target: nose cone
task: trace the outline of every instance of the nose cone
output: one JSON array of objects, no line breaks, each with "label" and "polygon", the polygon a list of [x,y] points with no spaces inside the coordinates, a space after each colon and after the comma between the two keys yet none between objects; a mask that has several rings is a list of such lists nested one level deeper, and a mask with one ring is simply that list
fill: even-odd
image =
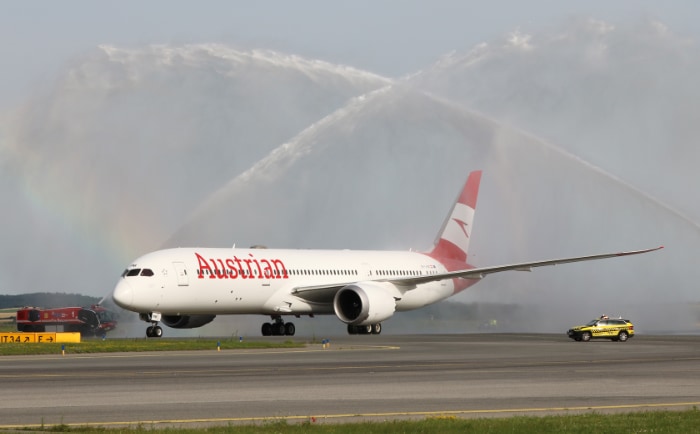
[{"label": "nose cone", "polygon": [[131,286],[124,277],[122,278],[117,285],[114,290],[112,297],[115,303],[119,306],[125,309],[130,309],[133,305],[133,290]]}]

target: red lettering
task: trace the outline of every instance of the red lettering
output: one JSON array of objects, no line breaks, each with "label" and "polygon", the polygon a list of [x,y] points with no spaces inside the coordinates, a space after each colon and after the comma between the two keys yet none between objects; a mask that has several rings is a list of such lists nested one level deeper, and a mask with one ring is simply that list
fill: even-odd
[{"label": "red lettering", "polygon": [[239,276],[244,279],[247,278],[243,270],[243,268],[241,264],[241,260],[238,258],[234,256],[234,260],[238,266],[239,272]]},{"label": "red lettering", "polygon": [[236,270],[234,260],[230,258],[226,260],[226,266],[229,268],[228,272],[230,272],[230,278],[234,279],[238,278],[239,274],[237,268]]},{"label": "red lettering", "polygon": [[[220,265],[220,269],[217,269],[217,277],[221,279],[225,279],[228,278],[228,273],[227,275],[226,269],[224,265],[224,260],[220,259],[215,260],[218,261]],[[214,260],[211,261],[214,262]]]},{"label": "red lettering", "polygon": [[245,262],[248,268],[248,274],[249,278],[253,278],[253,272],[251,266],[251,264],[252,260],[248,259],[244,259],[243,262]]},{"label": "red lettering", "polygon": [[280,278],[287,279],[288,277],[287,270],[285,266],[281,260],[277,259],[272,259],[272,264],[274,265],[275,269],[275,276],[276,278]]},{"label": "red lettering", "polygon": [[218,278],[221,279],[246,279],[255,278],[254,270],[257,270],[259,279],[289,279],[288,272],[285,265],[281,259],[256,259],[253,254],[249,254],[250,259],[240,259],[234,255],[233,258],[212,258],[208,260],[201,256],[199,253],[195,252],[199,267],[198,272],[198,278],[202,279],[207,275],[212,279]]},{"label": "red lettering", "polygon": [[209,276],[211,279],[215,278],[214,274],[212,271],[212,269],[206,259],[205,260],[202,256],[195,252],[199,265],[198,279],[199,278],[204,278],[205,271],[203,270],[208,270]]},{"label": "red lettering", "polygon": [[261,259],[263,260],[259,261],[265,265],[264,272],[264,276],[267,278],[271,278],[273,279],[277,277],[273,275],[272,268],[269,261],[266,259]]},{"label": "red lettering", "polygon": [[258,274],[258,278],[261,279],[262,279],[266,276],[263,276],[262,270],[259,263],[257,259],[254,258],[252,254],[249,254],[250,257],[253,258],[252,260],[255,264],[257,268]]}]

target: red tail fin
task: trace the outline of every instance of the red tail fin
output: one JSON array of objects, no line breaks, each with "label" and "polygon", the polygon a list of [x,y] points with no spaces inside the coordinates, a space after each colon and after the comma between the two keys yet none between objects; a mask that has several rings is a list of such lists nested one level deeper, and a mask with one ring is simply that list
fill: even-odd
[{"label": "red tail fin", "polygon": [[439,237],[436,241],[435,246],[430,255],[436,258],[440,258],[456,260],[466,263],[470,238],[482,171],[472,171],[469,176],[459,197],[456,201],[450,214],[443,225]]}]

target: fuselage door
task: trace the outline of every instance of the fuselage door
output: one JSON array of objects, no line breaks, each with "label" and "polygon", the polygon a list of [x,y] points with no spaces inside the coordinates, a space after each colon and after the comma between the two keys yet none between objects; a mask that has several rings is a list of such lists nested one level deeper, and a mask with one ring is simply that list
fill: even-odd
[{"label": "fuselage door", "polygon": [[178,284],[178,286],[188,286],[188,277],[186,268],[184,262],[173,262],[176,273]]},{"label": "fuselage door", "polygon": [[371,266],[367,263],[361,263],[358,269],[358,274],[361,279],[371,279],[373,275]]}]

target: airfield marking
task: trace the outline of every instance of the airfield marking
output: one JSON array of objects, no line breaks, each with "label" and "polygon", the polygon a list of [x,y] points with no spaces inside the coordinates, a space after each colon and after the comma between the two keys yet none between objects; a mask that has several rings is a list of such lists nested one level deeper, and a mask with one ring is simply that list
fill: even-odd
[{"label": "airfield marking", "polygon": [[[295,372],[306,371],[327,371],[387,369],[406,368],[438,368],[443,369],[461,367],[468,365],[474,365],[472,372],[486,373],[491,372],[512,372],[508,368],[530,367],[534,366],[542,368],[560,366],[569,367],[575,363],[616,363],[620,360],[612,359],[596,360],[560,361],[538,362],[517,362],[505,363],[500,367],[491,367],[483,369],[471,362],[444,362],[409,364],[381,364],[369,365],[365,364],[336,366],[330,367],[321,366],[299,367],[280,367],[275,370],[279,372],[291,371]],[[156,370],[131,372],[115,372],[108,374],[113,377],[166,376],[170,376],[174,374],[189,374],[193,373],[199,376],[213,376],[228,373],[243,373],[268,372],[268,368],[232,368],[230,369],[210,369],[205,372],[197,369],[160,371]],[[401,347],[383,346],[370,346],[366,347],[341,348],[332,350],[327,349],[291,350],[228,350],[224,352],[229,355],[236,354],[279,354],[342,351],[368,349],[385,350],[397,350]],[[48,374],[40,373],[23,375],[23,378],[40,378],[105,377],[104,373],[72,373]],[[97,356],[79,355],[75,358],[101,358],[154,357],[160,355],[160,352],[147,354],[132,354]],[[646,358],[626,359],[626,362],[654,362],[666,359]],[[699,361],[700,357],[681,357],[670,359],[674,361]],[[0,374],[0,378],[15,378],[15,374]],[[584,372],[591,371],[590,368],[575,369],[576,372]],[[68,357],[52,357],[47,360],[59,359],[64,360]],[[200,351],[192,351],[193,355],[200,355]]]},{"label": "airfield marking", "polygon": [[340,346],[336,348],[326,349],[314,348],[298,349],[269,349],[265,348],[255,349],[245,349],[225,348],[220,351],[212,350],[165,350],[143,351],[125,351],[114,353],[95,353],[85,354],[71,353],[64,355],[53,355],[40,354],[0,356],[0,363],[21,360],[26,360],[30,359],[34,360],[38,357],[42,357],[46,360],[65,360],[70,358],[79,359],[120,358],[153,357],[158,357],[165,353],[173,353],[177,352],[179,356],[196,356],[209,351],[225,354],[255,355],[262,354],[312,353],[317,352],[344,351],[385,350],[399,350],[400,346],[380,345],[354,345],[350,346]]},{"label": "airfield marking", "polygon": [[[75,427],[81,427],[96,426],[100,427],[119,426],[135,426],[163,424],[222,423],[248,423],[279,421],[292,421],[299,420],[303,421],[316,420],[372,418],[401,417],[415,417],[419,416],[430,417],[489,414],[560,412],[573,412],[611,410],[622,410],[679,407],[689,407],[700,406],[700,401],[694,402],[646,403],[638,404],[626,404],[602,406],[548,407],[497,409],[463,410],[388,412],[384,413],[353,413],[343,414],[271,416],[220,418],[176,419],[102,422],[61,423],[62,426]],[[0,429],[43,428],[52,424],[31,424],[29,425],[0,425]]]}]

